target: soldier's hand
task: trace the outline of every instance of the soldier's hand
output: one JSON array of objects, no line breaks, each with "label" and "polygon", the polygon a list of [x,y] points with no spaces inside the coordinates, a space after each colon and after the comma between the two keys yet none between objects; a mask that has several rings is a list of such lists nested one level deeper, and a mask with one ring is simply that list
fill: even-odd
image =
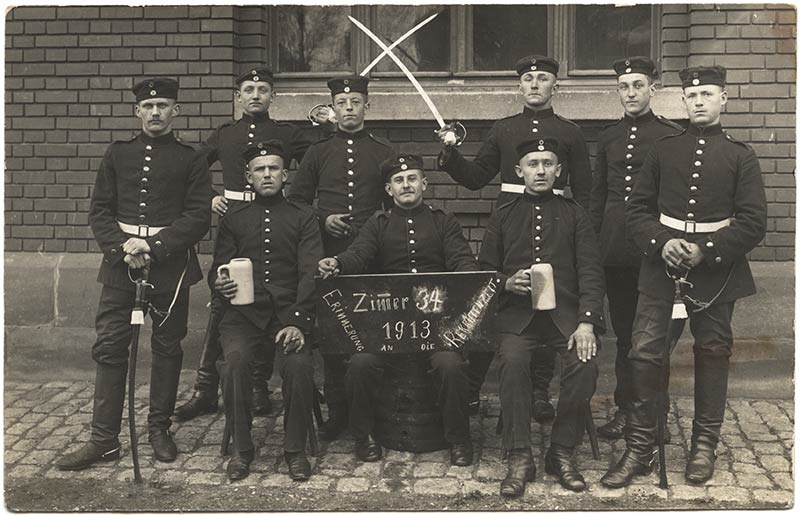
[{"label": "soldier's hand", "polygon": [[351,215],[347,214],[332,214],[327,217],[324,225],[326,232],[337,238],[346,238],[353,232],[353,228],[348,223]]},{"label": "soldier's hand", "polygon": [[507,279],[505,287],[506,291],[520,295],[530,295],[531,287],[530,269],[520,269],[512,276]]},{"label": "soldier's hand", "polygon": [[227,211],[228,207],[228,201],[223,195],[219,195],[212,198],[211,208],[212,212],[222,217]]},{"label": "soldier's hand", "polygon": [[587,362],[596,355],[596,339],[592,323],[581,322],[576,330],[569,338],[567,344],[567,350],[571,350],[575,346],[578,357],[582,362]]},{"label": "soldier's hand", "polygon": [[305,343],[304,336],[301,330],[295,326],[287,326],[278,332],[275,340],[276,344],[283,344],[284,348],[284,354],[287,354],[291,352],[299,352],[303,347]]},{"label": "soldier's hand", "polygon": [[235,281],[228,276],[218,275],[215,281],[214,286],[215,290],[226,299],[230,300],[230,299],[234,297],[237,291],[237,285]]},{"label": "soldier's hand", "polygon": [[127,254],[124,258],[124,262],[132,269],[140,269],[145,267],[149,264],[151,259],[148,253],[140,253],[138,254]]},{"label": "soldier's hand", "polygon": [[688,259],[688,254],[684,252],[683,244],[688,243],[684,239],[674,238],[667,241],[667,242],[662,249],[662,257],[666,263],[675,268],[679,268],[685,259]]},{"label": "soldier's hand", "polygon": [[338,275],[340,271],[339,266],[338,259],[330,257],[329,258],[325,258],[319,261],[318,266],[319,272],[323,279],[334,276]]},{"label": "soldier's hand", "polygon": [[704,255],[699,245],[689,242],[682,242],[682,246],[685,256],[683,263],[690,268],[697,266],[704,259]]},{"label": "soldier's hand", "polygon": [[446,148],[448,148],[456,145],[458,139],[456,133],[453,129],[451,125],[447,125],[439,129],[435,131],[435,132],[443,146]]},{"label": "soldier's hand", "polygon": [[133,255],[149,253],[151,250],[148,243],[144,239],[136,237],[131,237],[124,243],[122,247],[123,251],[127,254]]}]

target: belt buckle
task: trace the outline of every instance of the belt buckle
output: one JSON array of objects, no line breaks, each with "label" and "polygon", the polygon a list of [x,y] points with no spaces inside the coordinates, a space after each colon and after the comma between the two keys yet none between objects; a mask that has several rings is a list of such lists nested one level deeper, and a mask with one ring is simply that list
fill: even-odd
[{"label": "belt buckle", "polygon": [[253,201],[255,198],[255,192],[250,190],[243,191],[243,195],[242,199],[249,202]]},{"label": "belt buckle", "polygon": [[685,223],[684,232],[688,234],[692,234],[696,233],[696,222],[694,221],[686,221],[685,220],[684,225]]},{"label": "belt buckle", "polygon": [[[144,238],[149,237],[149,225],[139,225],[137,229],[137,236],[141,238]],[[144,236],[142,233],[143,229],[144,231]]]}]

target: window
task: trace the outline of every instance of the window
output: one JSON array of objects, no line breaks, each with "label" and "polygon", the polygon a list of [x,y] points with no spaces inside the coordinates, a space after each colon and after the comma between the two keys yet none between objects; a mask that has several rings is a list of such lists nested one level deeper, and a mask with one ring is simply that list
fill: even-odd
[{"label": "window", "polygon": [[[295,77],[328,75],[361,72],[382,50],[346,18],[351,15],[360,20],[389,45],[418,23],[434,13],[438,16],[395,48],[394,52],[412,72],[421,76],[466,76],[491,77],[514,76],[513,64],[522,56],[535,53],[553,55],[562,63],[561,78],[591,76],[612,77],[611,62],[617,58],[633,55],[648,55],[657,60],[659,7],[651,5],[616,6],[611,5],[404,5],[306,6],[288,5],[267,7],[271,24],[271,64],[277,72]],[[393,77],[402,75],[390,58],[384,57],[371,71],[374,76]]]}]

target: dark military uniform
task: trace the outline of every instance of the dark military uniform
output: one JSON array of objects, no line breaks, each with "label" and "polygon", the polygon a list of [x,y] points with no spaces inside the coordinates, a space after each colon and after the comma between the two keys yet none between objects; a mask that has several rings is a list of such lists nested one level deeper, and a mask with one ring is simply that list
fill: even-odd
[{"label": "dark military uniform", "polygon": [[625,206],[637,181],[644,158],[656,140],[680,131],[681,127],[649,111],[636,118],[626,115],[620,120],[606,128],[600,135],[594,172],[590,214],[593,224],[600,241],[600,255],[605,266],[606,288],[612,325],[616,336],[616,353],[615,370],[617,383],[614,394],[615,404],[625,411],[630,403],[630,372],[627,365],[627,357],[631,344],[631,334],[638,296],[637,287],[641,254],[631,239],[625,236]]},{"label": "dark military uniform", "polygon": [[551,434],[551,443],[572,449],[581,438],[586,406],[594,393],[597,374],[596,361],[580,362],[575,348],[566,352],[567,340],[581,322],[592,323],[598,333],[604,331],[603,308],[603,277],[594,233],[585,211],[574,201],[549,193],[536,196],[526,193],[499,207],[490,218],[479,259],[483,269],[498,270],[502,284],[520,269],[526,269],[536,263],[550,263],[553,268],[556,302],[555,310],[534,312],[531,307],[531,298],[502,291],[496,327],[502,328],[498,346],[501,406],[503,411],[503,449],[529,449],[531,398],[531,353],[534,348],[542,346],[559,350],[561,360],[561,384],[556,417]]},{"label": "dark military uniform", "polygon": [[[342,252],[352,243],[358,231],[371,215],[389,203],[379,165],[394,153],[388,141],[370,134],[365,128],[355,133],[348,133],[340,130],[312,145],[301,162],[288,194],[289,199],[311,205],[317,196],[316,212],[321,231],[325,256],[333,256]],[[325,395],[329,405],[343,405],[347,402],[344,387],[345,364],[342,356],[325,354],[324,358],[325,370]],[[346,238],[336,238],[325,231],[324,224],[328,215],[350,213],[353,217],[350,223],[355,232]]]},{"label": "dark military uniform", "polygon": [[[357,274],[372,268],[383,273],[414,273],[480,270],[464,236],[460,225],[453,215],[423,204],[411,209],[394,206],[390,211],[377,213],[364,224],[359,235],[349,248],[337,256],[342,273]],[[441,351],[430,355],[430,365],[433,370],[437,399],[442,412],[446,441],[452,444],[469,443],[469,418],[467,410],[468,382],[464,361],[460,353],[451,351]],[[365,353],[352,355],[347,372],[346,383],[349,402],[350,432],[357,439],[364,439],[372,432],[378,400],[376,396],[383,376],[382,367],[392,367],[392,358]]]},{"label": "dark military uniform", "polygon": [[695,415],[692,440],[694,449],[698,439],[713,448],[717,442],[724,415],[729,361],[733,343],[731,320],[735,300],[756,292],[746,255],[765,236],[767,212],[764,187],[757,157],[751,148],[727,135],[719,125],[704,127],[692,125],[678,135],[666,137],[656,142],[644,162],[638,182],[626,206],[627,229],[643,254],[638,287],[640,293],[633,330],[632,347],[629,356],[633,370],[634,394],[633,402],[639,412],[626,430],[629,449],[633,443],[641,453],[652,449],[655,423],[644,410],[655,402],[659,391],[657,379],[674,295],[674,283],[667,275],[661,253],[666,242],[673,238],[683,238],[700,246],[704,255],[703,261],[689,272],[687,279],[693,286],[683,293],[699,303],[711,303],[700,312],[696,303],[688,302],[690,328],[695,338]]},{"label": "dark military uniform", "polygon": [[[318,261],[323,257],[319,231],[313,211],[308,207],[288,201],[279,193],[271,197],[257,196],[254,202],[234,205],[221,221],[214,254],[214,262],[208,279],[212,289],[217,277],[217,267],[237,257],[249,258],[253,264],[255,302],[249,306],[231,305],[226,301],[219,331],[224,355],[223,370],[223,391],[227,425],[231,430],[235,450],[240,453],[254,450],[250,433],[252,393],[252,357],[257,347],[266,345],[268,353],[275,353],[275,336],[284,327],[295,326],[308,334],[313,327],[313,309],[314,275]],[[313,372],[310,341],[301,351],[286,355],[281,370],[283,394],[286,408],[285,419],[286,433],[284,447],[286,452],[304,451],[311,414],[313,395]]]},{"label": "dark military uniform", "polygon": [[129,141],[114,142],[108,149],[101,163],[96,179],[88,220],[104,257],[97,279],[103,284],[96,322],[98,336],[91,353],[97,364],[94,412],[92,424],[92,441],[108,446],[116,442],[120,428],[132,327],[130,321],[135,295],[135,285],[130,278],[122,245],[133,235],[148,241],[152,260],[149,281],[155,287],[148,292],[151,317],[154,321],[151,343],[153,356],[151,372],[149,432],[168,430],[174,407],[183,355],[180,343],[187,331],[189,287],[203,277],[193,246],[208,232],[211,216],[209,209],[211,182],[204,156],[179,140],[171,133],[154,138],[141,133]]}]

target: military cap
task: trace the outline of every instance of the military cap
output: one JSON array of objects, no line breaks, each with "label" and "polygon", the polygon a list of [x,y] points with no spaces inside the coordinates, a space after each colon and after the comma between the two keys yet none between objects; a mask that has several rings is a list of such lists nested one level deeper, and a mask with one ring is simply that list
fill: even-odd
[{"label": "military cap", "polygon": [[366,95],[368,92],[368,88],[369,78],[356,75],[346,77],[330,79],[327,83],[327,85],[331,91],[331,95],[332,97],[340,93],[359,92]]},{"label": "military cap", "polygon": [[250,144],[245,147],[242,152],[242,156],[247,164],[248,162],[257,157],[269,155],[275,155],[279,156],[284,160],[284,166],[287,162],[287,153],[286,148],[281,140],[273,139],[254,144]]},{"label": "military cap", "polygon": [[401,153],[386,160],[380,165],[381,174],[385,182],[389,182],[390,177],[399,172],[410,170],[424,170],[423,158],[419,155],[406,153]]},{"label": "military cap", "polygon": [[156,77],[143,80],[137,83],[132,87],[132,91],[135,95],[137,103],[143,100],[153,98],[167,98],[177,100],[178,86],[178,82],[169,78]]},{"label": "military cap", "polygon": [[712,66],[702,66],[686,68],[680,70],[679,75],[683,88],[702,85],[717,85],[724,88],[726,84],[726,69],[718,65]]},{"label": "military cap", "polygon": [[558,140],[551,138],[543,138],[541,139],[534,139],[523,141],[516,147],[517,157],[518,161],[520,159],[529,153],[534,152],[538,152],[549,151],[557,154],[559,146]]},{"label": "military cap", "polygon": [[555,59],[550,57],[538,55],[529,55],[516,62],[515,69],[519,76],[531,71],[545,71],[557,75],[559,68],[559,62]]},{"label": "military cap", "polygon": [[618,60],[613,63],[612,67],[618,77],[627,74],[635,73],[647,75],[652,78],[656,78],[658,74],[657,72],[655,63],[649,57],[643,56],[634,56]]},{"label": "military cap", "polygon": [[262,82],[266,82],[274,86],[274,76],[271,70],[264,66],[260,66],[258,67],[250,68],[237,77],[235,84],[238,86],[245,81]]}]

